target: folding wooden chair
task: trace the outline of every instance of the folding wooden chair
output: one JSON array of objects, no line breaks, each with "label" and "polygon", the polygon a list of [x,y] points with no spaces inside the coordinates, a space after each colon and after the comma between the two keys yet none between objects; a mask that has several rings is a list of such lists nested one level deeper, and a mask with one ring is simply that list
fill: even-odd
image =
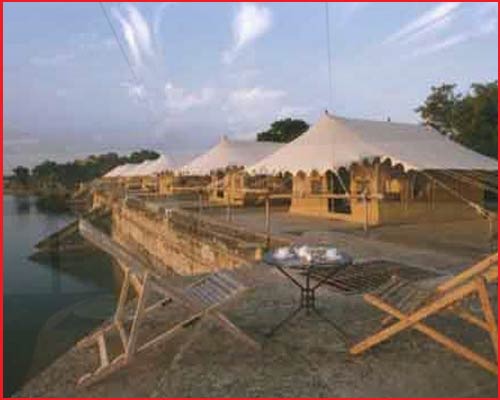
[{"label": "folding wooden chair", "polygon": [[[249,337],[218,311],[219,308],[246,290],[246,287],[236,280],[230,272],[224,271],[215,272],[197,281],[183,290],[173,287],[155,274],[152,269],[144,266],[145,262],[132,254],[122,246],[84,220],[80,220],[79,226],[82,236],[97,247],[107,252],[116,259],[124,271],[124,278],[115,314],[112,322],[99,329],[79,342],[78,347],[83,348],[97,344],[99,351],[99,367],[95,370],[82,376],[77,384],[87,386],[106,376],[129,363],[137,354],[171,338],[182,330],[191,326],[202,318],[207,316],[221,327],[254,349],[260,349],[259,344]],[[138,345],[138,334],[144,318],[153,311],[173,301],[178,301],[189,310],[189,316],[184,320],[176,324],[145,343]],[[137,292],[137,302],[131,326],[128,333],[126,327],[125,308],[130,286]],[[118,356],[110,360],[106,344],[106,334],[117,332],[120,338],[123,350]],[[161,295],[161,299],[147,307],[147,299],[153,291]]]},{"label": "folding wooden chair", "polygon": [[[487,283],[497,283],[498,277],[498,252],[491,255],[457,275],[432,288],[422,288],[401,279],[394,279],[373,293],[364,295],[365,301],[390,315],[383,320],[383,328],[350,348],[350,354],[359,354],[407,329],[412,328],[426,335],[448,349],[493,373],[498,374],[497,360],[491,361],[445,335],[424,323],[424,319],[444,311],[451,311],[465,321],[481,328],[489,333],[495,354],[497,359],[497,323],[491,305],[487,290]],[[484,319],[467,310],[462,303],[475,298],[479,298]]]}]

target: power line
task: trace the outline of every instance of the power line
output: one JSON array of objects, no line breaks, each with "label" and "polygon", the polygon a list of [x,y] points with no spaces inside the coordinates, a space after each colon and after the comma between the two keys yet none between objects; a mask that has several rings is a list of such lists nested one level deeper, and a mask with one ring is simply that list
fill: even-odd
[{"label": "power line", "polygon": [[328,102],[328,106],[332,112],[333,89],[332,84],[332,62],[331,55],[330,32],[329,8],[329,2],[325,2],[325,17],[326,33],[327,53],[328,73],[329,93]]},{"label": "power line", "polygon": [[[103,3],[104,2],[99,2],[102,12],[113,34],[114,38],[117,43],[125,61],[128,66],[135,84],[139,88],[145,88],[145,86],[139,78],[137,74],[133,64],[126,50],[123,45],[119,35],[115,28]],[[142,101],[151,114],[154,114],[152,100],[148,96],[147,100],[143,95],[139,95],[138,97],[140,101]]]},{"label": "power line", "polygon": [[103,2],[99,2],[102,11],[117,43],[122,54],[130,70],[134,80],[137,86],[141,85],[140,81],[136,73],[133,65],[126,51],[114,26],[104,5]]}]

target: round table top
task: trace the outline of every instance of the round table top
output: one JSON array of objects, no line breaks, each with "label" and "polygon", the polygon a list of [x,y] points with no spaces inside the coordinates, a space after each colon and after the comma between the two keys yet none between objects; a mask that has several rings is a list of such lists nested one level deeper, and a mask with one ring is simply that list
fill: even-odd
[{"label": "round table top", "polygon": [[345,252],[337,251],[337,258],[329,258],[327,251],[335,249],[333,247],[325,246],[308,246],[309,259],[300,255],[305,250],[300,250],[301,246],[291,246],[287,248],[289,253],[286,257],[280,257],[278,252],[281,250],[283,252],[284,247],[282,248],[269,251],[263,256],[263,261],[268,264],[285,268],[296,268],[300,269],[315,268],[333,268],[346,267],[352,264],[352,257]]}]

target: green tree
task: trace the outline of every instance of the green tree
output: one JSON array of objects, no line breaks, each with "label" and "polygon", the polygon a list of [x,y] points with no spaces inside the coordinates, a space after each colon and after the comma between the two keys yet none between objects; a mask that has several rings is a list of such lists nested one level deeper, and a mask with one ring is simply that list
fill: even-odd
[{"label": "green tree", "polygon": [[431,92],[424,104],[416,109],[425,123],[433,127],[443,134],[447,135],[465,146],[485,155],[497,158],[498,154],[497,148],[498,138],[498,82],[494,81],[483,84],[473,84],[470,91],[464,95],[456,92],[456,85],[444,84],[438,87],[432,87]]},{"label": "green tree", "polygon": [[458,133],[456,140],[465,146],[485,155],[497,158],[498,154],[498,82],[494,82],[485,84],[473,84],[470,92],[457,104],[454,115],[454,125]]},{"label": "green tree", "polygon": [[30,174],[30,170],[27,168],[23,166],[17,166],[17,167],[13,169],[14,176],[15,180],[24,185],[25,185],[29,182]]},{"label": "green tree", "polygon": [[304,121],[299,119],[295,119],[287,118],[288,119],[283,119],[273,122],[268,130],[261,132],[257,134],[257,141],[267,141],[274,142],[287,143],[292,141],[298,137],[308,129],[309,125]]},{"label": "green tree", "polygon": [[34,167],[32,173],[35,178],[42,179],[47,179],[55,176],[57,173],[58,164],[52,161],[47,160],[42,163]]},{"label": "green tree", "polygon": [[130,156],[128,157],[128,161],[126,162],[135,163],[140,163],[146,160],[153,160],[158,158],[159,154],[155,151],[141,149],[143,150],[132,152]]},{"label": "green tree", "polygon": [[460,100],[460,95],[455,93],[456,88],[456,84],[443,84],[440,86],[431,86],[431,93],[427,98],[422,106],[418,107],[415,111],[419,113],[425,124],[427,124],[431,126],[441,133],[447,135],[454,135],[453,129],[454,127],[453,120],[457,104]]},{"label": "green tree", "polygon": [[[84,159],[80,159],[64,163],[58,163],[47,160],[38,165],[33,168],[31,182],[36,189],[48,190],[65,188],[66,189],[74,189],[79,183],[88,182],[103,175],[115,167],[127,163],[137,163],[158,158],[160,154],[151,150],[133,151],[130,155],[121,157],[116,153],[112,152],[99,155],[91,155]],[[13,170],[17,178],[16,169],[20,177],[24,172],[26,168],[29,177],[29,169],[21,166]]]}]

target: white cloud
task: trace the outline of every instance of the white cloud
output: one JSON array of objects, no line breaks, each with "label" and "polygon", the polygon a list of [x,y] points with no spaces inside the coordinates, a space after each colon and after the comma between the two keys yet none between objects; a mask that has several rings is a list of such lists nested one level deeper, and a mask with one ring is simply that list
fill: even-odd
[{"label": "white cloud", "polygon": [[460,6],[461,3],[457,2],[445,2],[447,3],[442,3],[428,11],[404,26],[399,30],[387,38],[383,43],[386,44],[397,42],[403,40],[409,40],[412,36],[420,34],[420,31],[425,29],[428,32],[434,29],[434,25],[439,25],[443,19],[445,19]]},{"label": "white cloud", "polygon": [[70,38],[70,43],[72,48],[78,47],[77,48],[82,51],[96,51],[107,50],[118,47],[116,41],[112,36],[103,37],[94,32],[85,32],[83,33],[76,34]]},{"label": "white cloud", "polygon": [[287,94],[285,91],[260,87],[251,87],[230,91],[227,95],[227,99],[222,106],[222,110],[226,120],[228,132],[255,132],[265,128],[271,122],[275,119],[277,111],[281,109],[283,105],[282,103]]},{"label": "white cloud", "polygon": [[447,49],[448,48],[464,42],[468,39],[468,35],[461,33],[462,34],[457,34],[444,39],[444,40],[439,41],[428,46],[419,48],[413,51],[412,55],[417,56],[434,53],[438,51]]},{"label": "white cloud", "polygon": [[236,83],[241,85],[245,85],[249,82],[252,82],[262,74],[261,70],[257,68],[246,68],[241,69],[229,71],[225,75],[229,80]]},{"label": "white cloud", "polygon": [[122,15],[117,9],[113,9],[113,14],[118,20],[121,26],[125,40],[127,44],[130,53],[136,65],[141,63],[141,56],[140,51],[135,35],[134,30],[132,26],[126,18],[122,16]]},{"label": "white cloud", "polygon": [[151,34],[148,22],[144,18],[137,8],[131,5],[127,5],[127,9],[129,17],[129,20],[133,28],[138,42],[142,50],[151,56],[153,53]]},{"label": "white cloud", "polygon": [[430,24],[408,36],[401,41],[402,44],[408,44],[420,41],[438,32],[446,29],[450,27],[454,19],[454,15],[447,15],[442,18],[438,20],[434,23]]},{"label": "white cloud", "polygon": [[154,34],[157,39],[160,34],[161,27],[165,13],[166,9],[170,7],[172,5],[177,3],[175,2],[162,2],[156,10],[153,17],[153,32]]},{"label": "white cloud", "polygon": [[141,84],[136,84],[129,82],[122,82],[120,86],[128,89],[128,96],[137,101],[141,101],[145,99],[146,93],[145,87]]},{"label": "white cloud", "polygon": [[223,54],[223,61],[226,63],[231,63],[242,49],[266,33],[271,28],[272,22],[272,15],[270,10],[266,7],[251,3],[242,3],[233,21],[233,45],[231,49]]},{"label": "white cloud", "polygon": [[63,53],[47,56],[35,56],[30,58],[29,62],[33,65],[40,67],[52,67],[64,65],[75,58],[75,55],[71,53]]},{"label": "white cloud", "polygon": [[279,90],[267,89],[259,87],[253,87],[255,88],[241,89],[231,92],[229,98],[230,102],[237,105],[248,105],[257,103],[261,103],[262,101],[277,100],[285,96],[286,92]]},{"label": "white cloud", "polygon": [[477,28],[453,35],[427,46],[421,47],[413,51],[412,55],[413,57],[430,54],[447,49],[470,40],[494,33],[497,30],[498,22],[496,18],[492,18],[485,21]]},{"label": "white cloud", "polygon": [[402,45],[416,45],[410,51],[409,57],[415,57],[439,52],[476,38],[487,35],[497,30],[497,5],[483,4],[473,9],[469,7],[462,12],[457,11],[462,4],[458,2],[446,2],[435,6],[409,23],[387,38],[382,44],[396,43]]},{"label": "white cloud", "polygon": [[144,56],[153,56],[154,54],[151,35],[151,31],[148,23],[136,7],[130,4],[127,4],[123,12],[115,8],[112,10],[114,17],[119,21],[129,51],[135,64],[139,66],[143,65],[144,60],[143,59]]},{"label": "white cloud", "polygon": [[290,106],[284,105],[278,112],[276,116],[277,119],[292,118],[298,118],[303,119],[308,117],[312,111],[312,107]]},{"label": "white cloud", "polygon": [[215,96],[215,90],[211,88],[202,88],[198,93],[194,92],[189,92],[180,87],[176,87],[169,81],[165,86],[165,93],[167,108],[172,111],[182,112],[187,110],[207,104],[213,100]]},{"label": "white cloud", "polygon": [[67,50],[58,54],[34,56],[29,59],[30,63],[38,67],[53,67],[65,65],[76,58],[81,56],[83,52],[88,52],[111,49],[117,46],[116,41],[111,37],[101,37],[95,33],[81,33],[73,35],[69,38],[68,43]]}]

